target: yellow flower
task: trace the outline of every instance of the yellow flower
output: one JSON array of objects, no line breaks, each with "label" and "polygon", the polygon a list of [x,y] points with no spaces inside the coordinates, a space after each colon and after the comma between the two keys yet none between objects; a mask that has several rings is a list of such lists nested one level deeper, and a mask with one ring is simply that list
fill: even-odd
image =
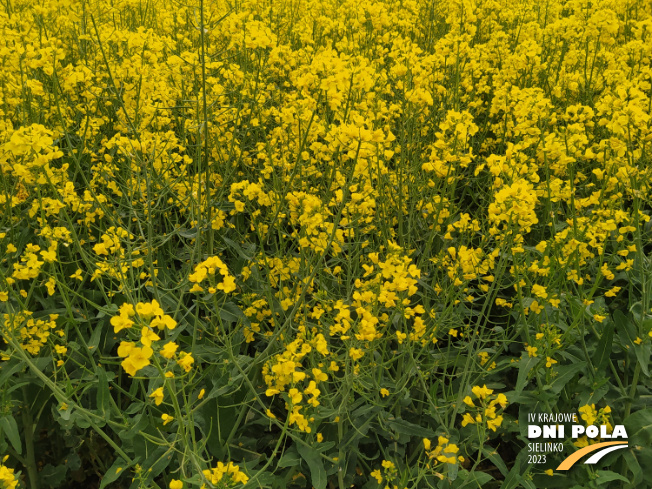
[{"label": "yellow flower", "polygon": [[[18,486],[18,481],[14,473],[14,469],[7,467],[3,465],[0,465],[0,483],[3,489],[14,489]],[[6,461],[6,457],[3,460],[4,463]]]},{"label": "yellow flower", "polygon": [[171,480],[169,485],[169,489],[183,489],[183,482],[179,480],[174,479],[172,480]]},{"label": "yellow flower", "polygon": [[497,395],[495,399],[491,401],[491,405],[498,404],[503,408],[505,408],[508,403],[507,398],[504,394],[501,393]]},{"label": "yellow flower", "polygon": [[528,345],[525,348],[527,352],[529,357],[536,357],[538,348],[537,347],[533,347]]},{"label": "yellow flower", "polygon": [[174,419],[175,418],[165,413],[161,415],[161,419],[163,420],[163,424],[164,426],[173,421]]},{"label": "yellow flower", "polygon": [[171,359],[175,354],[176,350],[178,349],[178,345],[176,343],[172,342],[167,342],[159,352],[163,357],[167,359]]},{"label": "yellow flower", "polygon": [[497,427],[501,426],[503,419],[503,417],[504,416],[500,415],[492,419],[487,419],[487,424],[488,428],[495,432]]},{"label": "yellow flower", "polygon": [[150,361],[149,358],[153,355],[153,351],[150,346],[145,346],[142,348],[134,347],[130,350],[126,359],[121,364],[125,371],[132,377],[141,369],[149,365]]},{"label": "yellow flower", "polygon": [[82,269],[77,269],[75,273],[69,276],[69,278],[77,279],[78,280],[83,281],[82,273]]},{"label": "yellow flower", "polygon": [[136,312],[144,319],[148,319],[152,317],[157,315],[161,317],[164,313],[159,304],[155,299],[150,303],[138,303],[136,306]]},{"label": "yellow flower", "polygon": [[177,323],[171,316],[167,315],[162,315],[164,316],[154,318],[149,325],[153,328],[155,327],[162,331],[166,327],[171,330],[176,327]]},{"label": "yellow flower", "polygon": [[390,396],[389,395],[390,393],[388,389],[384,388],[383,387],[380,391],[380,394],[384,397]]},{"label": "yellow flower", "polygon": [[540,285],[533,285],[532,289],[532,293],[538,297],[542,298],[543,299],[547,298],[548,295],[546,291],[546,287],[544,287]]},{"label": "yellow flower", "polygon": [[579,438],[573,444],[579,448],[581,448],[585,447],[589,445],[589,441],[587,437],[585,436],[583,436]]},{"label": "yellow flower", "polygon": [[183,352],[181,352],[180,355],[179,359],[177,360],[177,364],[185,370],[185,372],[189,372],[192,368],[192,364],[194,363],[194,358],[193,358],[191,353]]},{"label": "yellow flower", "polygon": [[160,340],[160,337],[155,333],[148,327],[144,326],[141,330],[141,343],[146,346],[151,346],[152,342]]},{"label": "yellow flower", "polygon": [[124,329],[129,328],[135,323],[127,317],[122,315],[119,316],[115,316],[111,318],[110,323],[114,328],[114,332],[117,333]]},{"label": "yellow flower", "polygon": [[127,357],[130,353],[133,348],[135,348],[135,343],[131,342],[126,342],[122,341],[119,346],[117,352],[119,357]]},{"label": "yellow flower", "polygon": [[52,277],[50,277],[46,283],[46,286],[48,293],[50,296],[54,295],[56,288],[56,280]]},{"label": "yellow flower", "polygon": [[546,367],[550,367],[554,364],[558,363],[558,362],[550,357],[547,357],[546,360]]},{"label": "yellow flower", "polygon": [[483,387],[475,386],[472,388],[472,392],[477,398],[481,399],[485,399],[485,398],[493,393],[493,390],[486,387],[486,385],[483,385]]},{"label": "yellow flower", "polygon": [[157,406],[161,404],[163,401],[164,396],[162,387],[159,387],[152,392],[149,397],[154,399],[154,401]]},{"label": "yellow flower", "polygon": [[301,393],[295,388],[293,388],[288,391],[288,393],[290,400],[293,404],[296,404],[300,403],[303,397]]},{"label": "yellow flower", "polygon": [[349,355],[355,362],[364,356],[364,352],[360,349],[356,348],[350,348],[349,351]]},{"label": "yellow flower", "polygon": [[328,379],[328,375],[317,368],[313,368],[312,371],[311,371],[316,382],[320,382],[327,381]]},{"label": "yellow flower", "polygon": [[475,424],[475,421],[473,417],[468,413],[464,413],[463,418],[461,424],[464,427],[468,425],[469,424]]},{"label": "yellow flower", "polygon": [[202,388],[199,393],[198,395],[198,399],[200,400],[204,397],[206,390]]},{"label": "yellow flower", "polygon": [[581,417],[585,422],[587,426],[592,425],[596,422],[598,413],[595,407],[595,403],[590,405],[586,405],[579,408],[579,412],[581,413]]}]

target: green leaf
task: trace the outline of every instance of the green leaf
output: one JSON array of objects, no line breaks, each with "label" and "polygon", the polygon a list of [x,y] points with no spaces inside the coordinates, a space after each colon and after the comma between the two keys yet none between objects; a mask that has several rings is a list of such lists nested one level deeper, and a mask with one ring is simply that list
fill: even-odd
[{"label": "green leaf", "polygon": [[604,379],[597,380],[593,392],[587,389],[583,391],[580,397],[580,405],[593,404],[598,402],[606,395],[610,388],[610,384],[608,383],[608,379],[604,378]]},{"label": "green leaf", "polygon": [[295,446],[293,446],[287,450],[285,450],[281,458],[278,463],[278,467],[283,467],[281,468],[290,467],[294,467],[299,465],[301,461],[301,457],[298,452]]},{"label": "green leaf", "polygon": [[598,477],[594,481],[599,485],[601,485],[611,481],[618,480],[626,482],[630,481],[622,475],[612,471],[598,470],[597,473]]},{"label": "green leaf", "polygon": [[641,482],[643,481],[643,472],[641,467],[636,457],[633,453],[631,449],[625,450],[623,456],[628,468],[632,473],[634,477],[632,481],[632,487],[639,487]]},{"label": "green leaf", "polygon": [[578,373],[584,370],[587,362],[583,361],[578,363],[570,365],[557,368],[558,376],[554,378],[549,390],[554,394],[558,394],[573,377]]},{"label": "green leaf", "polygon": [[541,359],[536,357],[531,357],[527,356],[529,357],[523,358],[519,362],[519,371],[516,384],[515,390],[516,394],[520,394],[523,390],[526,384],[528,379],[528,375],[532,369],[536,366]]},{"label": "green leaf", "polygon": [[2,368],[0,372],[0,386],[4,385],[9,379],[12,375],[23,369],[24,369],[25,365],[22,360],[16,358],[12,358],[8,361],[3,363]]},{"label": "green leaf", "polygon": [[[648,447],[636,447],[635,456],[639,464],[643,467],[647,468],[652,467],[652,449]],[[643,471],[643,480],[646,483],[636,487],[652,487],[652,473],[649,469]]]},{"label": "green leaf", "polygon": [[98,327],[93,331],[93,333],[88,343],[88,348],[90,351],[91,356],[93,353],[97,351],[97,348],[100,342],[100,339],[104,328]]},{"label": "green leaf", "polygon": [[110,406],[109,401],[110,395],[107,375],[105,369],[101,366],[97,368],[98,381],[97,394],[97,404],[98,414],[107,419],[110,415]]},{"label": "green leaf", "polygon": [[456,480],[458,476],[458,474],[459,468],[457,464],[446,464],[447,468],[447,476],[448,480],[452,482]]},{"label": "green leaf", "polygon": [[66,409],[63,409],[52,406],[53,411],[58,412],[58,413],[63,420],[67,421],[71,419],[71,414],[72,416],[73,409],[70,405],[66,405]]},{"label": "green leaf", "polygon": [[157,476],[167,468],[171,462],[174,454],[173,450],[163,446],[162,446],[155,449],[153,453],[149,456],[147,461],[143,463],[143,470],[146,470],[148,474],[148,478],[153,478]]},{"label": "green leaf", "polygon": [[132,418],[129,422],[131,426],[130,430],[122,430],[118,432],[119,437],[124,441],[129,441],[134,439],[138,435],[139,431],[145,428],[148,424],[148,418],[144,416],[142,412]]},{"label": "green leaf", "polygon": [[40,472],[39,475],[40,480],[44,482],[48,486],[54,488],[59,487],[65,479],[66,473],[68,468],[65,464],[54,466],[50,464],[46,464]]},{"label": "green leaf", "polygon": [[117,458],[109,469],[103,477],[99,489],[103,489],[113,482],[117,480],[121,475],[125,473],[125,469],[128,467],[128,463],[121,458]]},{"label": "green leaf", "polygon": [[226,302],[222,307],[219,312],[221,319],[227,322],[236,323],[241,320],[245,325],[249,325],[249,320],[244,314],[238,307],[237,305],[232,302]]},{"label": "green leaf", "polygon": [[635,342],[638,336],[634,324],[622,311],[618,310],[614,312],[614,320],[619,337],[624,345],[628,348],[630,352],[633,351],[640,366],[642,372],[646,377],[650,377],[649,369],[650,353],[649,345],[645,347],[636,344]]},{"label": "green leaf", "polygon": [[652,408],[648,408],[637,412],[630,415],[623,423],[627,431],[628,439],[631,444],[635,444],[643,446],[648,446],[652,445]]},{"label": "green leaf", "polygon": [[400,434],[405,434],[410,436],[434,438],[437,434],[435,432],[428,428],[412,423],[400,418],[388,418],[386,420],[387,424],[391,429]]},{"label": "green leaf", "polygon": [[4,415],[0,420],[0,430],[9,440],[14,449],[18,454],[22,454],[22,443],[20,437],[18,428],[17,423],[14,418],[10,415]]},{"label": "green leaf", "polygon": [[508,468],[502,459],[499,453],[494,449],[489,449],[485,447],[482,451],[484,455],[488,458],[490,462],[494,464],[499,470],[503,476],[506,476],[509,472]]},{"label": "green leaf", "polygon": [[593,362],[596,371],[600,372],[605,369],[611,356],[613,344],[614,326],[614,322],[609,322],[605,327],[595,352]]},{"label": "green leaf", "polygon": [[458,481],[462,481],[461,485],[456,485],[452,486],[459,489],[470,488],[477,488],[484,487],[490,481],[494,478],[489,474],[485,472],[477,471],[473,472],[468,472],[464,475],[460,474]]},{"label": "green leaf", "polygon": [[81,459],[77,453],[76,452],[72,452],[70,453],[69,453],[66,459],[65,464],[68,469],[74,471],[79,470],[81,467]]},{"label": "green leaf", "polygon": [[523,487],[523,478],[521,474],[521,466],[527,455],[525,451],[521,451],[517,457],[513,466],[500,487],[500,489],[515,489],[519,487]]},{"label": "green leaf", "polygon": [[255,245],[252,246],[252,244],[244,245],[249,249],[249,253],[245,252],[241,246],[232,240],[226,237],[222,237],[225,243],[236,252],[239,256],[245,260],[249,261],[253,260],[255,252]]},{"label": "green leaf", "polygon": [[326,473],[320,453],[312,447],[306,447],[302,446],[300,452],[301,457],[305,460],[309,467],[311,478],[311,482],[315,489],[326,489],[327,481]]},{"label": "green leaf", "polygon": [[181,228],[177,230],[177,233],[181,236],[188,239],[193,239],[197,237],[198,229],[196,228],[187,229],[185,228]]}]

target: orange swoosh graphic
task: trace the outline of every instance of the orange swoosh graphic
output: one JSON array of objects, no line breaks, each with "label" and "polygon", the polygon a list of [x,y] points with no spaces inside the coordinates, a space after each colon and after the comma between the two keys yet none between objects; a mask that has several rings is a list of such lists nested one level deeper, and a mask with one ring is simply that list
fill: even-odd
[{"label": "orange swoosh graphic", "polygon": [[567,470],[571,468],[577,461],[585,455],[592,452],[604,447],[616,445],[625,445],[627,444],[626,440],[625,442],[614,441],[612,442],[604,442],[587,446],[575,452],[569,456],[558,466],[556,470]]}]

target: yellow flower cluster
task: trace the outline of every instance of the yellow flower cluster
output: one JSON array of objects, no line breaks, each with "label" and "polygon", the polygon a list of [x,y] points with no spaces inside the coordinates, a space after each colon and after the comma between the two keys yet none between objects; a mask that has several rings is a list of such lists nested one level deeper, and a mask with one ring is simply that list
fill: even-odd
[{"label": "yellow flower cluster", "polygon": [[[381,463],[383,470],[377,469],[371,472],[371,476],[377,480],[380,485],[384,480],[389,483],[390,483],[396,479],[398,474],[398,471],[395,464],[389,460],[383,460]],[[391,487],[387,485],[386,487]]]},{"label": "yellow flower cluster", "polygon": [[432,443],[429,439],[425,438],[423,440],[424,447],[427,455],[430,460],[434,459],[436,462],[452,464],[455,464],[459,462],[464,462],[464,457],[455,455],[459,452],[459,447],[453,443],[449,443],[450,439],[444,436],[439,436],[436,447],[432,447]]},{"label": "yellow flower cluster", "polygon": [[[122,341],[117,349],[118,356],[124,358],[121,364],[125,371],[132,377],[140,370],[151,364],[151,359],[155,350],[151,347],[154,345],[162,357],[168,360],[174,358],[178,348],[177,344],[171,341],[162,346],[156,344],[162,338],[155,332],[155,328],[159,331],[172,330],[177,326],[177,322],[170,316],[165,314],[160,305],[155,299],[147,303],[139,302],[134,309],[133,304],[125,303],[119,308],[119,314],[111,318],[110,322],[114,328],[114,332],[117,333],[125,329],[139,338],[140,347],[133,341]],[[190,371],[194,362],[193,354],[181,351],[176,360],[177,364],[186,372]],[[138,327],[134,327],[137,323]]]},{"label": "yellow flower cluster", "polygon": [[462,400],[472,412],[468,412],[464,413],[461,425],[464,427],[470,424],[483,424],[489,429],[495,432],[497,428],[501,426],[503,419],[502,414],[498,414],[496,410],[505,408],[508,402],[506,397],[503,393],[493,395],[493,390],[484,386],[474,386],[471,390],[479,405],[475,406],[472,396],[467,396]]},{"label": "yellow flower cluster", "polygon": [[[203,474],[207,481],[214,486],[224,487],[226,488],[235,487],[240,484],[245,484],[250,479],[245,473],[241,471],[240,467],[230,462],[226,463],[218,462],[217,466],[211,469],[205,470],[204,469]],[[204,483],[201,488],[204,489],[207,487]]]},{"label": "yellow flower cluster", "polygon": [[[548,0],[543,11],[536,2],[507,1],[343,0],[202,2],[203,29],[199,26],[197,5],[158,0],[143,8],[138,1],[13,0],[0,13],[0,288],[3,338],[14,337],[30,355],[53,355],[60,367],[68,346],[52,342],[62,304],[71,323],[106,305],[114,297],[128,297],[109,320],[114,333],[123,337],[116,352],[128,376],[161,367],[162,376],[134,394],[162,406],[175,372],[215,371],[217,365],[196,365],[221,341],[237,348],[236,361],[254,360],[246,378],[263,378],[255,387],[270,418],[285,415],[296,441],[331,436],[314,433],[338,406],[374,399],[384,403],[415,398],[413,379],[427,383],[442,372],[445,384],[461,374],[461,362],[445,360],[469,354],[468,363],[493,383],[504,372],[489,358],[519,354],[541,360],[533,373],[552,380],[568,346],[580,339],[593,352],[601,324],[560,329],[570,317],[610,325],[609,314],[622,300],[638,300],[641,268],[649,251],[652,57],[650,1]],[[465,399],[462,426],[473,424],[487,434],[505,425],[506,396],[476,385]],[[429,461],[452,465],[462,450],[444,436],[424,443]],[[209,484],[247,481],[231,462],[204,473]],[[398,479],[394,463],[376,459],[372,476],[389,486]],[[168,315],[156,300],[136,303],[143,293],[162,299],[178,293],[178,309]],[[217,317],[237,317],[220,338],[207,324]],[[588,424],[609,413],[585,405],[579,410]],[[517,323],[528,339],[514,348],[506,347]],[[639,330],[634,348],[649,346],[652,332]],[[181,419],[178,411],[160,416],[164,426]],[[464,406],[441,405],[450,415]],[[226,294],[230,311],[218,309]],[[357,429],[342,418],[342,430]]]},{"label": "yellow flower cluster", "polygon": [[[9,140],[0,145],[0,170],[5,174],[14,176],[22,189],[30,188],[49,183],[58,183],[62,181],[69,165],[65,165],[59,169],[52,168],[50,163],[62,157],[64,153],[54,144],[53,131],[40,124],[33,124],[28,126],[21,127],[12,132]],[[28,197],[27,192],[19,192],[18,198],[10,201],[12,207],[24,202]],[[0,203],[5,203],[6,196],[2,195]]]},{"label": "yellow flower cluster", "polygon": [[[170,316],[165,314],[159,303],[155,299],[148,303],[138,302],[134,310],[133,304],[125,303],[119,308],[119,315],[111,318],[110,322],[114,327],[114,332],[117,333],[123,329],[130,328],[136,323],[131,318],[137,315],[142,323],[158,330],[164,330],[165,328],[172,330],[177,326],[177,322]],[[151,344],[150,340],[147,344]]]},{"label": "yellow flower cluster", "polygon": [[[208,278],[210,282],[208,290],[210,293],[214,293],[218,290],[222,290],[225,293],[233,292],[236,288],[235,279],[229,272],[228,268],[219,257],[213,256],[196,265],[193,273],[189,275],[189,281],[195,283],[189,292],[201,292],[205,290],[199,284]],[[218,270],[222,280],[219,281],[214,278]]]},{"label": "yellow flower cluster", "polygon": [[285,352],[277,356],[263,367],[263,373],[267,387],[265,394],[269,397],[279,394],[287,390],[287,401],[285,407],[288,412],[290,426],[296,425],[300,431],[308,433],[312,431],[310,424],[315,419],[306,412],[320,405],[319,397],[322,391],[317,387],[321,383],[327,381],[329,377],[321,368],[324,364],[319,362],[317,367],[312,368],[309,372],[304,371],[301,361],[314,350],[322,357],[327,357],[329,353],[326,340],[322,334],[317,334],[312,340],[308,341],[298,338],[287,346]]},{"label": "yellow flower cluster", "polygon": [[[3,321],[2,334],[16,339],[21,345],[21,347],[32,355],[36,356],[47,342],[52,330],[57,328],[56,320],[60,317],[56,314],[50,314],[48,319],[35,319],[31,317],[33,313],[29,311],[24,311],[14,314],[3,314]],[[56,331],[60,336],[64,335],[63,330]]]},{"label": "yellow flower cluster", "polygon": [[[613,432],[613,426],[610,417],[611,409],[608,405],[603,408],[597,409],[595,404],[581,406],[578,410],[582,419],[587,427],[593,425],[605,425],[607,434]],[[573,444],[580,448],[602,441],[601,437],[589,438],[585,435],[578,438]]]},{"label": "yellow flower cluster", "polygon": [[18,485],[18,479],[14,473],[14,469],[5,466],[4,464],[7,460],[9,456],[5,456],[0,466],[0,484],[2,489],[16,489]]}]

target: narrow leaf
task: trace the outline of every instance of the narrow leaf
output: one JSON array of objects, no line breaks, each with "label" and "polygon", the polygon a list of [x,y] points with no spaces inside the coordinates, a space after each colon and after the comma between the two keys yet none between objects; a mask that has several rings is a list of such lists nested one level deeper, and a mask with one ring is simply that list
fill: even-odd
[{"label": "narrow leaf", "polygon": [[18,454],[22,454],[22,444],[18,428],[17,423],[14,418],[10,415],[4,415],[0,420],[0,430],[9,440],[14,449]]},{"label": "narrow leaf", "polygon": [[307,462],[310,472],[311,478],[311,482],[315,489],[326,489],[327,481],[326,472],[320,455],[318,451],[311,447],[303,447],[303,445],[299,451],[301,457]]}]

